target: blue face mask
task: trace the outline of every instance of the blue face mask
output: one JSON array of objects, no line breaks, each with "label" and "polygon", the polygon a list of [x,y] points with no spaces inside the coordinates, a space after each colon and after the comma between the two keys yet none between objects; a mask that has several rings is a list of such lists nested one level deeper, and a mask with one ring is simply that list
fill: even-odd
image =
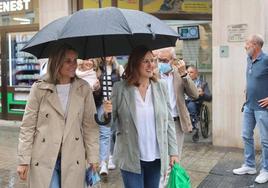
[{"label": "blue face mask", "polygon": [[168,63],[158,63],[158,68],[160,73],[162,74],[170,72],[172,69],[171,65]]}]

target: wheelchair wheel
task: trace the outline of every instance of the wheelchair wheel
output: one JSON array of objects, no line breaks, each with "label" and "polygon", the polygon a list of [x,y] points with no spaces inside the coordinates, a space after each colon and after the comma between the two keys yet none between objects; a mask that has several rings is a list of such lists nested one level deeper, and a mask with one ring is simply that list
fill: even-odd
[{"label": "wheelchair wheel", "polygon": [[202,105],[200,111],[200,123],[201,133],[203,137],[204,138],[208,138],[209,130],[209,113],[207,105],[203,104]]}]

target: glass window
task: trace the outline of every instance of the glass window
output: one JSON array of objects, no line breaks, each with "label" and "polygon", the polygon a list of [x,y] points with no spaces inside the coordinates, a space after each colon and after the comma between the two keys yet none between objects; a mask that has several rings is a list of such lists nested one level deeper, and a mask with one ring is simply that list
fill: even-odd
[{"label": "glass window", "polygon": [[176,46],[176,51],[178,58],[183,58],[186,62],[189,65],[193,65],[197,67],[200,72],[211,72],[212,70],[212,26],[211,22],[207,23],[192,23],[180,25],[173,26],[172,28],[176,30],[178,28],[176,27],[189,26],[198,26],[199,30],[200,38],[196,40],[178,40]]},{"label": "glass window", "polygon": [[8,85],[11,86],[31,86],[35,80],[36,81],[39,78],[40,74],[40,65],[36,58],[32,55],[28,53],[20,51],[23,46],[31,39],[36,32],[19,32],[17,33],[9,33],[7,34],[8,44],[8,56],[9,68]]}]

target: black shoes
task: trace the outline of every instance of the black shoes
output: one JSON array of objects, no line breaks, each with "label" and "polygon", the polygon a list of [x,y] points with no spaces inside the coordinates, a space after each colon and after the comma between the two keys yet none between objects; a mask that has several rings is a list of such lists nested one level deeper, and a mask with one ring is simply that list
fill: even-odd
[{"label": "black shoes", "polygon": [[192,138],[193,142],[198,142],[199,140],[199,130],[200,129],[196,128],[194,129],[193,130],[193,134]]}]

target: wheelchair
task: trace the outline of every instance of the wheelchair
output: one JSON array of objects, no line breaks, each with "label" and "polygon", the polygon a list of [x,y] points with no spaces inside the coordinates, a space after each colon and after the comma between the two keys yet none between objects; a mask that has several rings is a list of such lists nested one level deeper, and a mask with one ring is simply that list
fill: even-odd
[{"label": "wheelchair", "polygon": [[201,131],[201,133],[203,137],[204,138],[208,138],[209,134],[209,124],[210,116],[208,108],[209,107],[205,104],[203,102],[200,108],[198,119],[199,119],[199,123]]},{"label": "wheelchair", "polygon": [[194,133],[192,137],[193,142],[197,142],[199,139],[199,129],[200,127],[201,134],[203,138],[208,138],[209,134],[209,126],[210,116],[209,112],[208,107],[204,102],[197,102],[197,115],[195,116],[190,115],[192,124],[193,126]]}]

